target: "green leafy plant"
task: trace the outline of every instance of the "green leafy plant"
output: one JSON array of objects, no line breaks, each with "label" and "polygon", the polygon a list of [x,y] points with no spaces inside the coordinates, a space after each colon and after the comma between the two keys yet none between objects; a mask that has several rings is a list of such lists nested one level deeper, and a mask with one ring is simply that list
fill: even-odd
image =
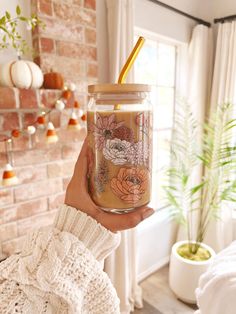
[{"label": "green leafy plant", "polygon": [[214,218],[218,218],[219,211],[222,207],[222,202],[227,201],[236,202],[236,180],[235,176],[236,154],[236,147],[233,143],[233,136],[236,125],[236,121],[233,117],[233,109],[231,104],[225,104],[217,107],[215,114],[203,125],[198,125],[194,118],[189,105],[184,103],[176,114],[171,151],[172,157],[172,165],[167,172],[168,184],[164,187],[169,205],[171,205],[171,213],[179,223],[185,225],[187,230],[188,243],[188,249],[191,254],[197,254],[205,235],[210,222]]},{"label": "green leafy plant", "polygon": [[30,50],[27,43],[22,37],[19,33],[18,30],[19,23],[25,23],[27,29],[29,30],[34,29],[37,25],[41,24],[44,25],[36,15],[32,14],[31,17],[26,17],[22,15],[20,6],[18,5],[16,8],[16,16],[12,17],[10,13],[7,11],[4,13],[6,14],[1,17],[0,18],[0,50],[6,49],[10,47],[11,47],[16,50],[18,55],[20,55]]}]

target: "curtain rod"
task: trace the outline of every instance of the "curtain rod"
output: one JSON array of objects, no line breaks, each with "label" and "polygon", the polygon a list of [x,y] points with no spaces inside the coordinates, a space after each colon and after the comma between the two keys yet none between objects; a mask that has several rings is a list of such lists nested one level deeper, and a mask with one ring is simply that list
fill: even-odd
[{"label": "curtain rod", "polygon": [[236,19],[236,15],[229,15],[231,16],[221,17],[223,18],[218,18],[214,19],[214,23],[224,23],[226,21],[231,21],[235,19]]},{"label": "curtain rod", "polygon": [[208,27],[212,26],[210,25],[212,24],[208,22],[193,16],[180,10],[175,8],[160,1],[156,0],[147,0],[151,2],[152,2],[169,10],[177,13],[193,20]]}]

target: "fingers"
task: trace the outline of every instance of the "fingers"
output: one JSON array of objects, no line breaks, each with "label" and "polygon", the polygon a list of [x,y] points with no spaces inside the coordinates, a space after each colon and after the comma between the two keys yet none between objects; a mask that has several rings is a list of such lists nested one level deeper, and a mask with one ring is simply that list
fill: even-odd
[{"label": "fingers", "polygon": [[[124,230],[132,228],[136,226],[142,221],[153,214],[154,210],[148,206],[144,206],[139,208],[134,211],[121,215],[117,214],[104,212],[98,208],[92,200],[87,191],[87,179],[88,163],[87,159],[88,145],[88,138],[86,138],[83,144],[80,154],[76,163],[73,176],[68,186],[66,196],[66,203],[71,206],[78,208],[87,213],[97,220],[102,225],[109,230],[113,232]],[[77,197],[80,195],[82,198]]]},{"label": "fingers", "polygon": [[67,205],[74,206],[72,207],[79,208],[83,211],[91,215],[92,211],[93,213],[97,207],[93,201],[88,193],[87,169],[88,168],[87,161],[88,141],[87,136],[82,147],[77,161],[75,166],[73,175],[67,188],[65,201]]},{"label": "fingers", "polygon": [[108,229],[113,232],[129,229],[130,229],[138,225],[140,222],[149,217],[154,213],[153,209],[147,206],[134,210],[136,211],[120,215],[118,214],[103,212],[102,211],[97,214],[96,220],[102,224],[102,225]]},{"label": "fingers", "polygon": [[74,171],[73,177],[79,182],[83,184],[87,185],[87,155],[88,145],[88,141],[87,136],[86,138],[81,149],[81,151],[77,160]]}]

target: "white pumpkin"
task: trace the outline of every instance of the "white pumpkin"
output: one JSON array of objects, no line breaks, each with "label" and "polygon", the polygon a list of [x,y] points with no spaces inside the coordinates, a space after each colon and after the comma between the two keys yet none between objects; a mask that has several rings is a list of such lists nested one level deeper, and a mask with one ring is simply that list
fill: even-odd
[{"label": "white pumpkin", "polygon": [[19,60],[15,61],[11,61],[0,65],[0,85],[3,86],[23,88],[39,88],[42,86],[43,82],[43,74],[41,70],[38,65],[31,61]]}]

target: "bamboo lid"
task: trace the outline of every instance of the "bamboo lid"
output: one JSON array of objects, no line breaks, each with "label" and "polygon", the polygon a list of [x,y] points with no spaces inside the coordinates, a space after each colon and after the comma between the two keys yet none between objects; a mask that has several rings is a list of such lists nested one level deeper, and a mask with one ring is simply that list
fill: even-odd
[{"label": "bamboo lid", "polygon": [[95,93],[120,93],[139,92],[150,92],[151,90],[151,86],[146,84],[98,84],[94,85],[89,85],[88,88],[88,92],[92,94]]}]

